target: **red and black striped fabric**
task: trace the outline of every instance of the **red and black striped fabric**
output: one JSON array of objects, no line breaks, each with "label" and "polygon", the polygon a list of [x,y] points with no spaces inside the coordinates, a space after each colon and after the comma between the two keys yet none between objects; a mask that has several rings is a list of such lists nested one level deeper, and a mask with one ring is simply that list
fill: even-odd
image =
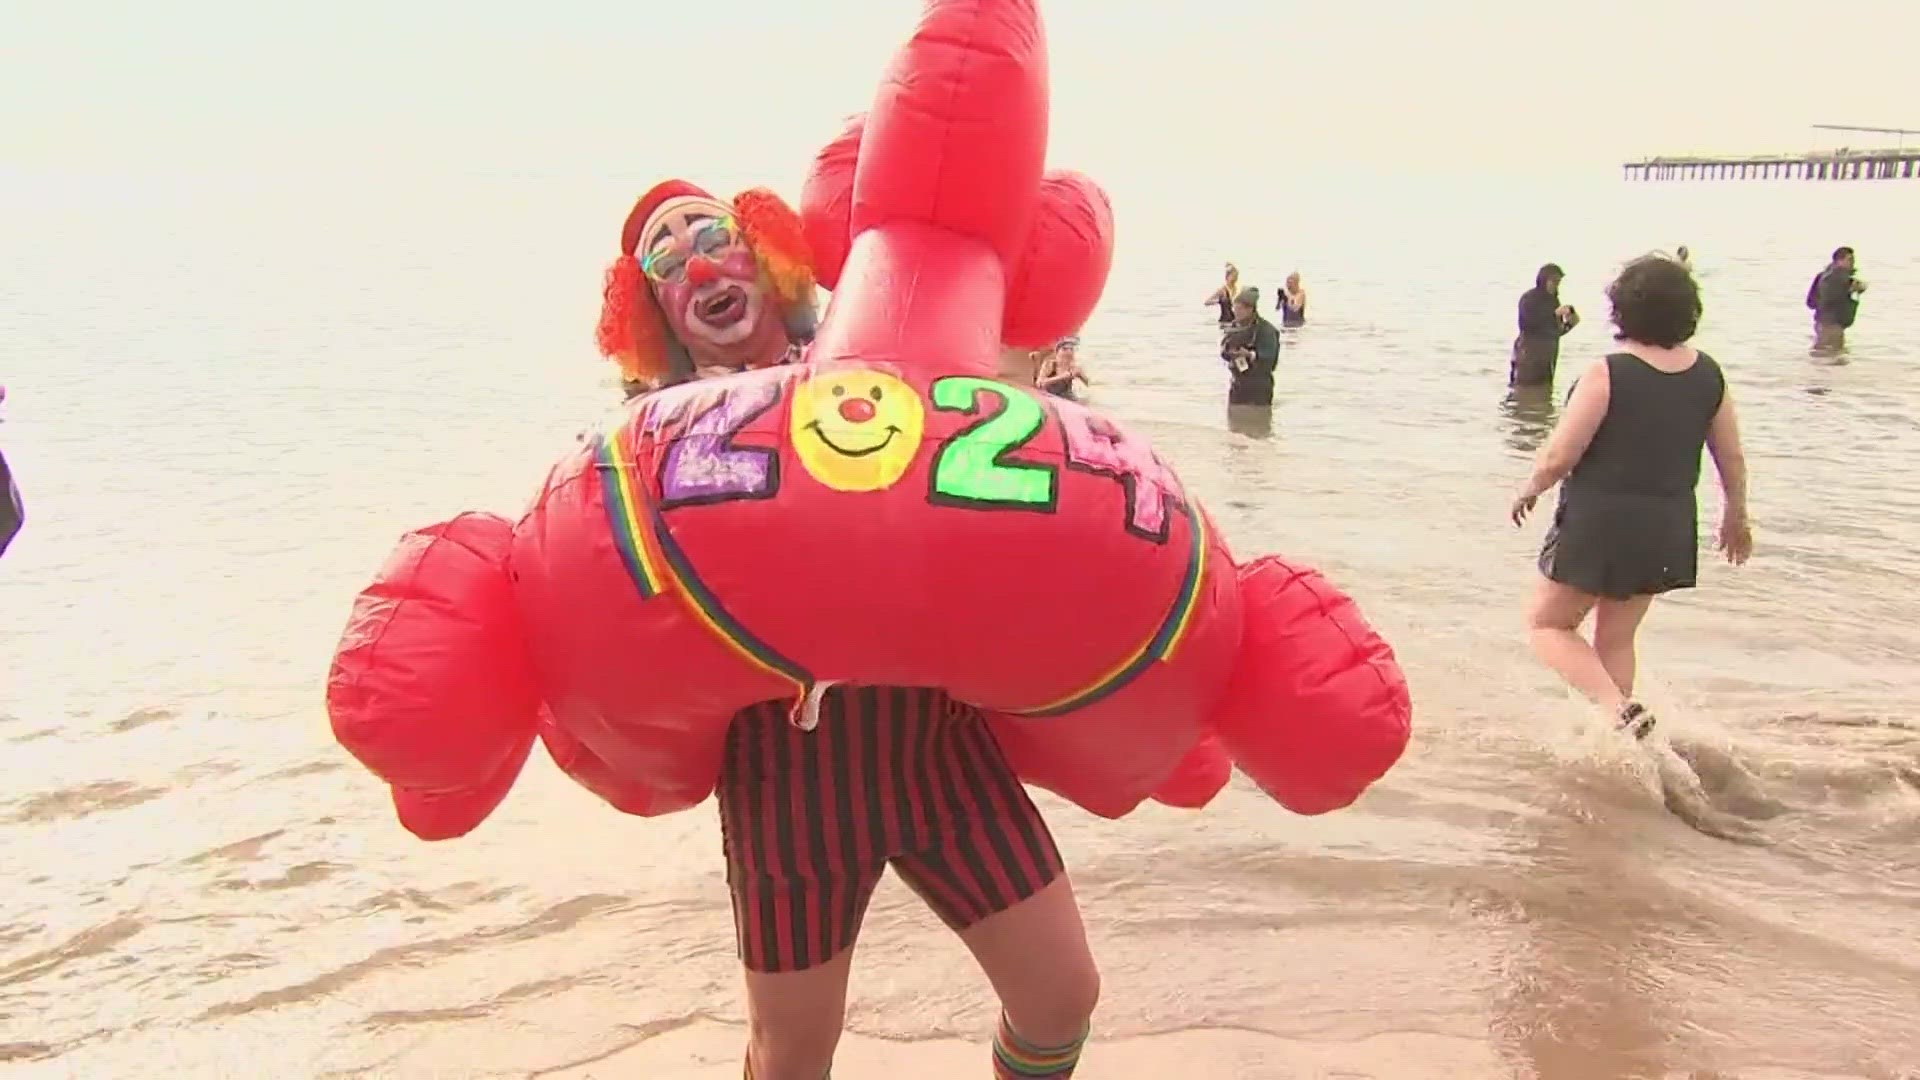
[{"label": "red and black striped fabric", "polygon": [[734,716],[717,792],[740,957],[750,971],[799,971],[825,962],[853,944],[871,894],[889,863],[951,928],[962,930],[1033,895],[1063,872],[1060,854],[1042,818],[1004,758],[978,710],[953,701],[942,691],[920,688],[835,687],[826,692],[817,728],[805,732],[790,722],[787,702],[763,702]]}]

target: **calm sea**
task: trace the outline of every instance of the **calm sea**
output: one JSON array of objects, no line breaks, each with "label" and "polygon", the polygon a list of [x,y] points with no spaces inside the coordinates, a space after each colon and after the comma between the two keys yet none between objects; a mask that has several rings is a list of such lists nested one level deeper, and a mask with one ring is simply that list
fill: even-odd
[{"label": "calm sea", "polygon": [[[1354,810],[1301,820],[1238,787],[1201,816],[1153,808],[1113,824],[1049,803],[1106,970],[1103,1035],[1214,1026],[1325,1042],[1356,1076],[1488,1075],[1480,1061],[1518,1077],[1899,1077],[1920,1054],[1920,344],[1920,184],[1627,185],[1612,179],[1395,178],[1298,176],[1203,213],[1175,186],[1113,184],[1122,229],[1118,267],[1085,346],[1100,404],[1150,434],[1245,552],[1276,550],[1319,563],[1355,594],[1403,655],[1418,701],[1417,739],[1405,762]],[[639,178],[220,179],[10,175],[0,225],[0,439],[28,503],[29,524],[0,569],[0,1071],[21,1077],[528,1076],[695,1018],[740,1015],[714,813],[623,819],[537,761],[496,819],[465,841],[427,847],[394,825],[381,791],[329,739],[321,683],[349,602],[402,530],[472,506],[512,512],[615,390],[590,341],[600,270]],[[1526,654],[1519,621],[1539,534],[1505,524],[1506,501],[1553,417],[1551,403],[1504,398],[1514,301],[1542,261],[1560,262],[1586,322],[1566,343],[1566,366],[1606,349],[1604,281],[1623,258],[1680,243],[1693,249],[1708,303],[1699,343],[1723,362],[1744,412],[1760,550],[1741,571],[1707,561],[1701,589],[1658,605],[1644,636],[1647,691],[1711,799],[1758,830],[1755,844],[1701,836],[1665,811],[1648,760],[1605,733]],[[855,977],[852,1028],[899,1038],[985,1032],[993,1005],[961,949],[892,882],[871,912]],[[1271,432],[1229,431],[1207,295],[1228,258],[1269,294],[1296,268],[1310,287],[1312,323],[1288,341]],[[1856,245],[1869,291],[1844,364],[1809,360],[1804,290],[1830,248]],[[1425,1039],[1422,1062],[1388,1062],[1371,1046],[1395,1032]]]}]

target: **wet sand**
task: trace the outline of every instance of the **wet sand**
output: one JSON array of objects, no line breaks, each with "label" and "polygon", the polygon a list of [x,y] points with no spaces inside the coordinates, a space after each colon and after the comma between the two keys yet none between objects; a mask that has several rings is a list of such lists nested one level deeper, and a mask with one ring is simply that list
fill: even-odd
[{"label": "wet sand", "polygon": [[[1153,1080],[1173,1076],[1214,1077],[1303,1077],[1336,1076],[1353,1080],[1417,1076],[1434,1080],[1481,1080],[1500,1071],[1499,1057],[1474,1042],[1415,1032],[1385,1034],[1345,1044],[1314,1043],[1247,1031],[1188,1029],[1090,1044],[1077,1075],[1118,1080]],[[535,1075],[553,1080],[611,1080],[639,1076],[668,1076],[690,1080],[739,1080],[741,1029],[709,1023],[699,1023],[637,1040],[633,1046],[594,1060]],[[838,1078],[986,1076],[988,1052],[981,1043],[952,1039],[886,1040],[852,1034],[843,1040],[833,1073]]]}]

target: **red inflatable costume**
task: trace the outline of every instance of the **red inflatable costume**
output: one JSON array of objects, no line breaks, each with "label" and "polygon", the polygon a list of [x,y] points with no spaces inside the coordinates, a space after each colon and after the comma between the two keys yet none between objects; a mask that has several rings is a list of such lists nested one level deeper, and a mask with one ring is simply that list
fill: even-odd
[{"label": "red inflatable costume", "polygon": [[471,513],[409,535],[356,605],[331,671],[327,698],[336,738],[392,787],[402,824],[429,840],[469,831],[501,801],[539,736],[562,769],[622,811],[652,816],[697,805],[713,790],[729,719],[752,702],[787,699],[804,728],[833,683],[939,687],[988,711],[996,738],[1019,775],[1105,817],[1124,815],[1146,798],[1199,807],[1226,783],[1229,758],[1287,808],[1313,814],[1348,805],[1399,758],[1409,735],[1410,698],[1391,652],[1348,599],[1313,571],[1268,557],[1237,565],[1205,511],[1140,436],[1089,408],[991,378],[1001,346],[1040,347],[1076,329],[1095,307],[1109,268],[1113,227],[1106,196],[1083,175],[1044,171],[1048,94],[1043,39],[1032,0],[929,0],[920,28],[895,58],[871,110],[820,154],[801,205],[816,274],[835,294],[806,362],[672,387],[636,401],[620,422],[556,466],[520,522]]}]

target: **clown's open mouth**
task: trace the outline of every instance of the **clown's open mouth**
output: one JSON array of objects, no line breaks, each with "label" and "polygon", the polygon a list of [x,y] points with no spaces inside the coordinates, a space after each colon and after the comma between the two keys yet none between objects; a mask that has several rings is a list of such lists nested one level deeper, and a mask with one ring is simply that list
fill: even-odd
[{"label": "clown's open mouth", "polygon": [[745,290],[737,285],[730,285],[694,304],[694,314],[702,322],[716,329],[723,329],[735,325],[748,315],[749,299]]},{"label": "clown's open mouth", "polygon": [[851,449],[843,447],[830,439],[818,421],[814,421],[808,425],[824,445],[841,455],[856,458],[872,455],[886,448],[901,429],[889,424],[886,429],[886,437],[878,443],[870,447],[858,449]]}]

